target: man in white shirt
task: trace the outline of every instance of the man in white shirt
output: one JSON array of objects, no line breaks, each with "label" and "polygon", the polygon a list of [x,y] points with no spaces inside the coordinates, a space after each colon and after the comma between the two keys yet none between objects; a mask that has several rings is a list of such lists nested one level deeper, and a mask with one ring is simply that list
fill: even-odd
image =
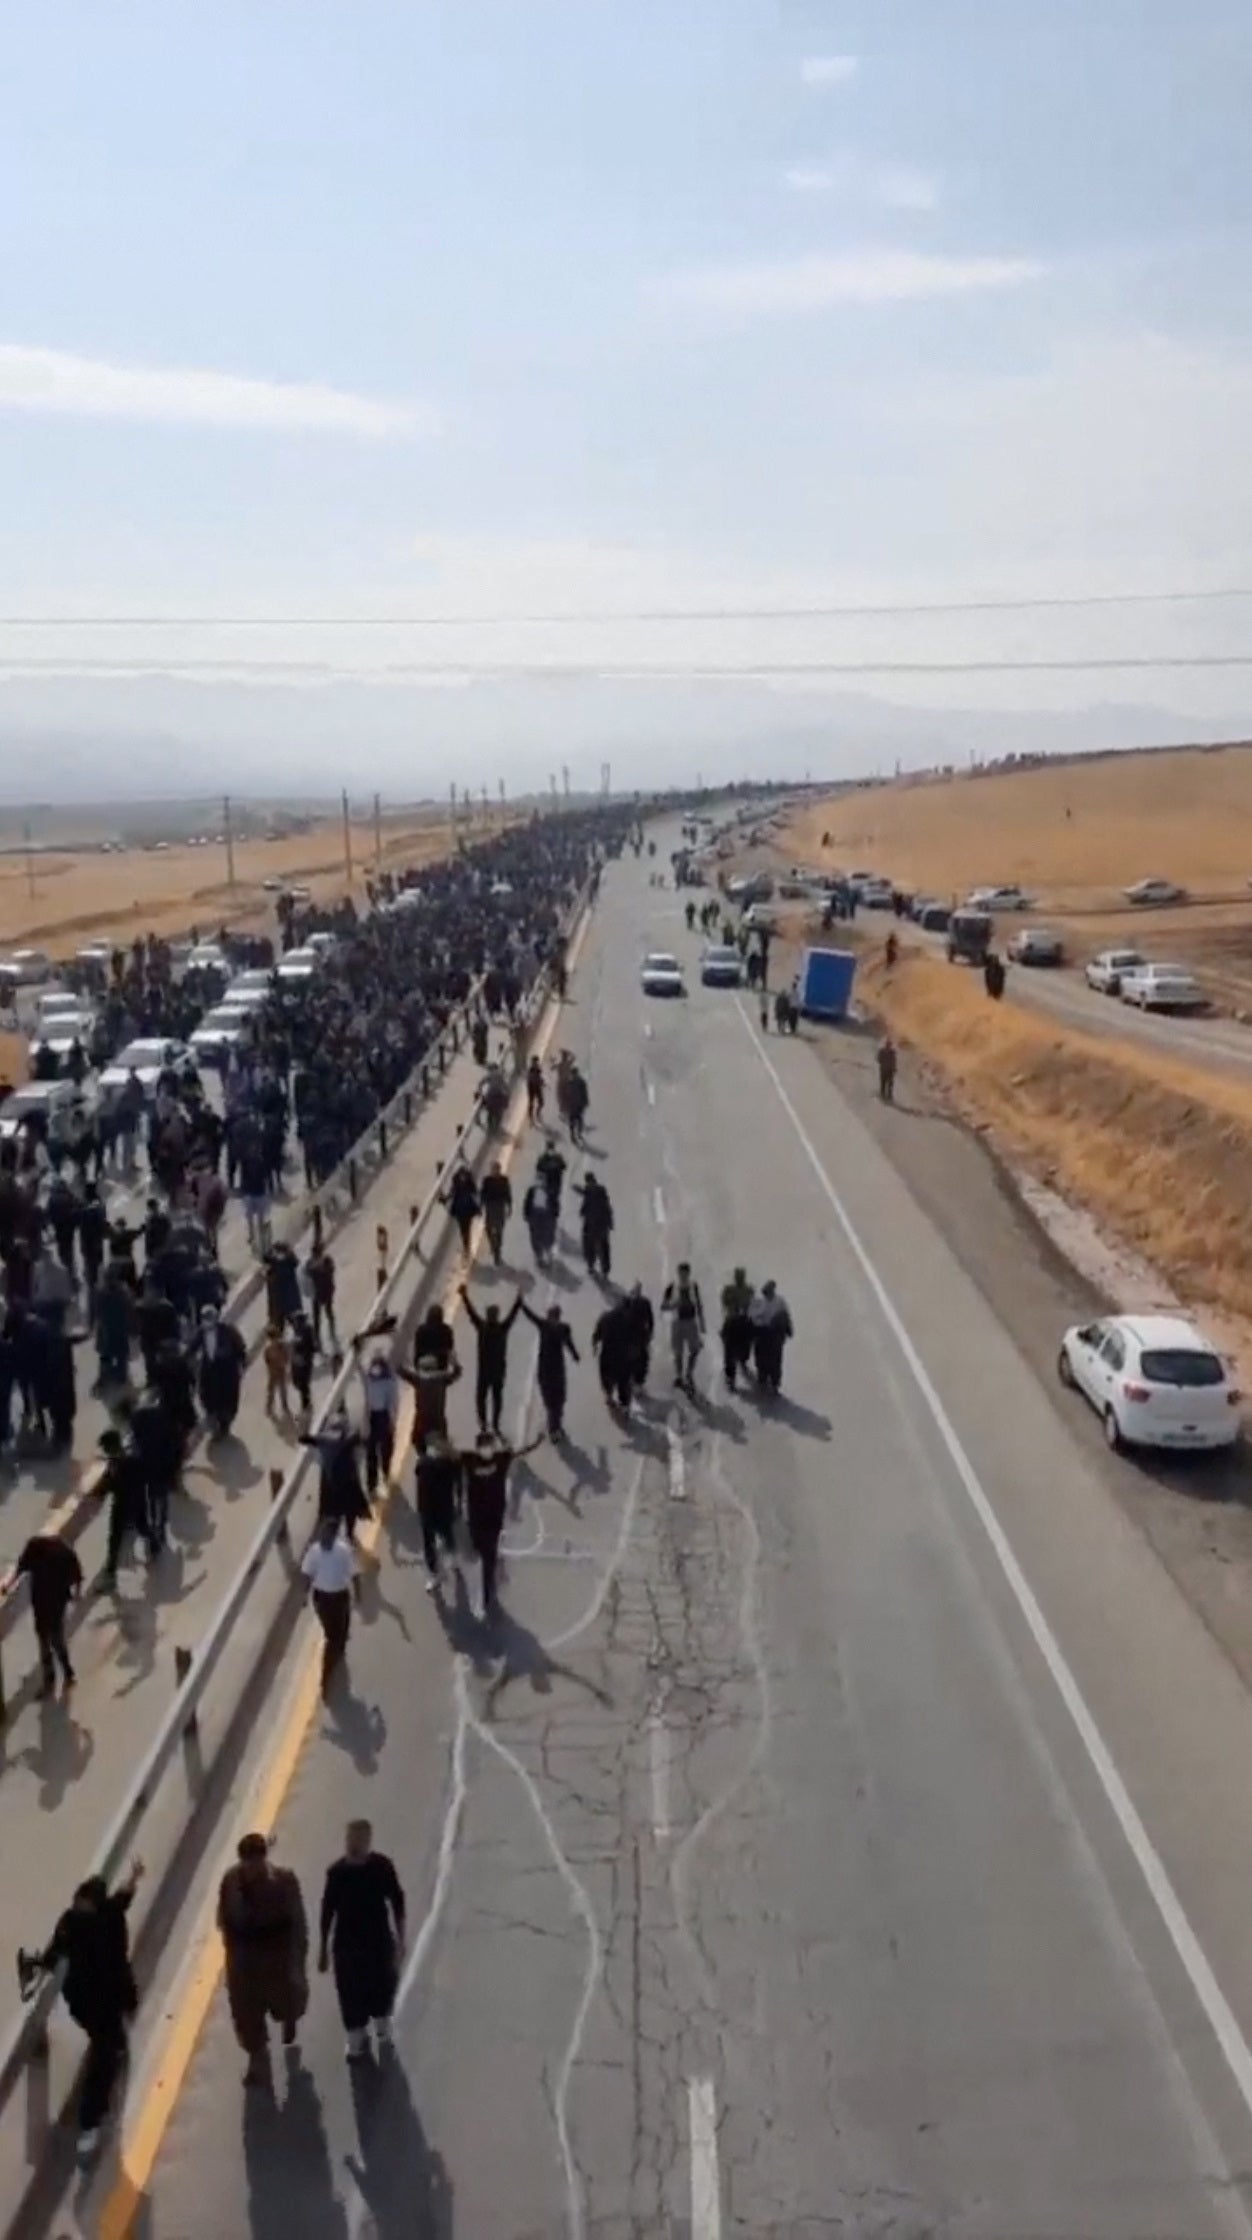
[{"label": "man in white shirt", "polygon": [[358,1590],[358,1569],[355,1554],[349,1541],[342,1535],[337,1518],[332,1516],[322,1519],[316,1537],[304,1556],[301,1568],[310,1585],[310,1600],[323,1632],[322,1691],[325,1696],[335,1672],[345,1657],[350,1630],[353,1596]]}]

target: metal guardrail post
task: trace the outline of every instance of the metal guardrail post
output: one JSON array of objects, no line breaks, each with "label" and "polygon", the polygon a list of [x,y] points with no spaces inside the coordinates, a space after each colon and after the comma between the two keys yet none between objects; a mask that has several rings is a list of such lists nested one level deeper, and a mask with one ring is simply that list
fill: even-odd
[{"label": "metal guardrail post", "polygon": [[349,1155],[347,1162],[347,1174],[349,1194],[354,1205],[358,1201],[359,1181],[357,1161],[355,1153]]},{"label": "metal guardrail post", "polygon": [[[281,1466],[271,1466],[268,1473],[271,1503],[276,1503],[283,1489],[284,1481],[284,1474]],[[286,1516],[280,1518],[277,1529],[277,1538],[284,1544],[289,1544],[290,1536]]]},{"label": "metal guardrail post", "polygon": [[[190,1673],[193,1661],[191,1649],[177,1644],[174,1649],[174,1662],[177,1691],[182,1690]],[[198,1712],[194,1703],[190,1708],[182,1730],[184,1737],[189,1736],[198,1729]]]},{"label": "metal guardrail post", "polygon": [[379,1116],[378,1125],[378,1142],[380,1159],[385,1161],[388,1155],[388,1135],[387,1122],[385,1114]]},{"label": "metal guardrail post", "polygon": [[403,1095],[403,1105],[404,1123],[406,1127],[410,1125],[412,1120],[412,1089],[406,1088]]},{"label": "metal guardrail post", "polygon": [[320,1198],[315,1199],[312,1215],[312,1244],[314,1252],[320,1253],[323,1247],[324,1237],[322,1204]]}]

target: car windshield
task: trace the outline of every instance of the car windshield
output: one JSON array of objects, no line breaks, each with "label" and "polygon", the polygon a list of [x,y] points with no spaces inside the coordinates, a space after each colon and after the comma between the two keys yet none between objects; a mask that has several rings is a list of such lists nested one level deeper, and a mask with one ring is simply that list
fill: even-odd
[{"label": "car windshield", "polygon": [[654,953],[645,960],[645,969],[658,972],[677,972],[679,969],[676,958],[672,955],[663,953]]},{"label": "car windshield", "polygon": [[116,1067],[128,1069],[163,1064],[165,1057],[165,1043],[153,1040],[134,1042],[121,1052],[114,1062]]},{"label": "car windshield", "polygon": [[1151,1383],[1190,1388],[1215,1387],[1226,1381],[1223,1365],[1217,1355],[1197,1349],[1185,1348],[1163,1348],[1145,1351],[1141,1354],[1140,1367],[1144,1379]]}]

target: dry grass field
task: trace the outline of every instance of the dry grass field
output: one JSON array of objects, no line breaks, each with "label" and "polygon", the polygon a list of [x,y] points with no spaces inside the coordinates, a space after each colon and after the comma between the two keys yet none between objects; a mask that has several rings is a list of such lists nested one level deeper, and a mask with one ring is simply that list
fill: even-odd
[{"label": "dry grass field", "polygon": [[[173,937],[192,927],[272,923],[273,896],[261,884],[267,877],[307,885],[319,897],[343,894],[347,885],[341,823],[330,820],[303,833],[276,841],[241,840],[234,846],[236,886],[228,884],[224,848],[178,845],[159,850],[131,849],[119,854],[91,852],[0,857],[0,947],[37,946],[58,957],[93,939],[127,940],[150,930]],[[385,822],[382,829],[384,866],[395,868],[431,861],[447,850],[449,835],[447,818]],[[376,857],[373,826],[352,826],[353,887],[359,896]]]},{"label": "dry grass field", "polygon": [[898,784],[847,794],[805,812],[793,825],[797,856],[818,863],[823,831],[832,835],[826,859],[849,869],[865,867],[945,898],[980,884],[1017,883],[1038,897],[1043,908],[1089,911],[1117,905],[1123,888],[1146,875],[1171,878],[1197,897],[1252,898],[1252,746],[1113,757],[982,777],[960,777],[928,784]]}]

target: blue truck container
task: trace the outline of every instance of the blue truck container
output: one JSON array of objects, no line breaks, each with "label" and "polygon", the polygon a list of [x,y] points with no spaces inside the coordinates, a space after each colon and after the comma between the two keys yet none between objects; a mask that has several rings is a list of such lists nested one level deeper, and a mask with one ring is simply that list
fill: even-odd
[{"label": "blue truck container", "polygon": [[799,979],[798,1004],[803,1017],[824,1020],[841,1020],[846,1017],[851,1000],[856,964],[856,954],[838,949],[809,948],[804,953]]}]

